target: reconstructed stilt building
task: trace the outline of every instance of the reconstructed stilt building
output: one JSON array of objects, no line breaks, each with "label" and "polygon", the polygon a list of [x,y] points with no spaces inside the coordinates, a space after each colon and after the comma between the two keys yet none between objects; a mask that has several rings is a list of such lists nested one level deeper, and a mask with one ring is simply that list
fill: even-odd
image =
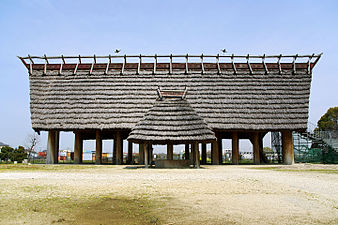
[{"label": "reconstructed stilt building", "polygon": [[283,163],[292,164],[294,160],[293,154],[292,131],[305,131],[307,127],[309,100],[312,72],[321,55],[288,55],[264,56],[206,55],[171,55],[75,56],[40,57],[36,56],[19,57],[28,70],[30,83],[30,103],[32,126],[35,131],[48,131],[48,163],[58,163],[59,131],[71,131],[75,133],[74,150],[74,163],[82,163],[83,140],[96,139],[95,162],[100,165],[102,152],[102,139],[114,139],[114,163],[123,164],[123,140],[129,140],[127,164],[132,161],[132,142],[140,144],[141,163],[149,164],[151,144],[166,144],[168,149],[168,159],[172,158],[173,144],[186,144],[186,158],[189,158],[189,145],[193,146],[191,154],[195,156],[193,162],[198,168],[200,159],[198,145],[202,143],[201,156],[202,162],[206,163],[206,144],[211,142],[212,164],[222,164],[222,139],[232,139],[232,164],[239,164],[239,139],[249,139],[253,146],[254,163],[259,165],[262,160],[263,138],[268,132],[281,132]]}]

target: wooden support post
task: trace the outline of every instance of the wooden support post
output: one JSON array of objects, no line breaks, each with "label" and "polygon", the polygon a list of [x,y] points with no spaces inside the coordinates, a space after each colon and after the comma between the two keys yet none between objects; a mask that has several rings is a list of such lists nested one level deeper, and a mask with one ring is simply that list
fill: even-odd
[{"label": "wooden support post", "polygon": [[185,160],[189,160],[190,159],[189,150],[189,146],[190,148],[189,144],[185,144]]},{"label": "wooden support post", "polygon": [[193,145],[194,145],[194,149],[195,155],[194,153],[195,159],[195,168],[200,168],[200,159],[199,146],[198,142],[194,142]]},{"label": "wooden support post", "polygon": [[148,162],[149,158],[149,154],[147,153],[149,153],[148,144],[143,144],[144,152],[144,160],[145,168],[148,168],[149,164]]},{"label": "wooden support post", "polygon": [[114,141],[116,144],[115,143],[116,149],[115,148],[116,154],[116,163],[114,164],[119,165],[123,164],[122,163],[122,160],[121,160],[123,156],[122,153],[121,136],[120,132],[118,130],[115,135],[115,137]]},{"label": "wooden support post", "polygon": [[144,144],[139,144],[139,160],[138,164],[141,165],[145,164],[144,163]]},{"label": "wooden support post", "polygon": [[75,133],[75,137],[74,150],[74,164],[78,164],[82,163],[83,144],[83,141],[81,135],[78,131],[73,132]]},{"label": "wooden support post", "polygon": [[217,141],[212,142],[211,145],[211,158],[212,156],[211,160],[213,165],[219,165],[219,155],[218,146],[219,146]]},{"label": "wooden support post", "polygon": [[239,164],[239,143],[238,132],[232,132],[232,164],[236,164],[235,165]]},{"label": "wooden support post", "polygon": [[206,165],[207,161],[207,158],[206,145],[205,143],[202,143],[201,155],[202,157],[201,156],[202,160],[201,163],[202,165]]},{"label": "wooden support post", "polygon": [[264,148],[263,141],[264,136],[263,134],[259,134],[259,140],[258,138],[259,145],[260,159],[260,163],[267,163],[267,159],[264,153],[263,148]]},{"label": "wooden support post", "polygon": [[223,161],[223,151],[222,138],[217,138],[218,152],[218,157],[219,165],[222,165]]},{"label": "wooden support post", "polygon": [[55,153],[56,151],[56,131],[52,130],[50,130],[49,132],[48,130],[48,134],[47,151],[47,157],[46,164],[55,164],[57,162],[57,158]]},{"label": "wooden support post", "polygon": [[196,149],[195,151],[196,148],[195,143],[194,145],[194,141],[191,145],[191,157],[190,158],[191,164],[195,166],[196,162]]},{"label": "wooden support post", "polygon": [[113,142],[113,146],[112,159],[112,164],[116,164],[116,141],[114,136],[113,140],[114,138]]},{"label": "wooden support post", "polygon": [[54,160],[55,158],[54,163],[58,163],[59,161],[59,145],[60,133],[59,131],[55,131],[55,145],[54,158]]},{"label": "wooden support post", "polygon": [[168,143],[167,146],[167,159],[169,160],[173,160],[173,144],[172,143]]},{"label": "wooden support post", "polygon": [[282,131],[282,153],[283,163],[287,165],[290,165],[294,163],[294,159],[293,142],[292,131]]},{"label": "wooden support post", "polygon": [[133,164],[133,144],[132,142],[128,142],[128,151],[127,160],[127,164]]},{"label": "wooden support post", "polygon": [[151,165],[153,160],[153,156],[152,151],[153,151],[152,146],[153,145],[149,143],[148,145],[147,143],[148,157],[148,164]]},{"label": "wooden support post", "polygon": [[258,132],[254,132],[252,136],[253,153],[253,160],[254,164],[260,164],[259,143],[259,136]]},{"label": "wooden support post", "polygon": [[121,156],[120,154],[121,165],[124,164],[124,154],[123,156],[124,150],[123,139],[122,137],[120,141],[121,145]]},{"label": "wooden support post", "polygon": [[95,164],[100,165],[102,162],[102,141],[101,132],[102,131],[98,130],[96,132],[96,145],[95,160]]}]

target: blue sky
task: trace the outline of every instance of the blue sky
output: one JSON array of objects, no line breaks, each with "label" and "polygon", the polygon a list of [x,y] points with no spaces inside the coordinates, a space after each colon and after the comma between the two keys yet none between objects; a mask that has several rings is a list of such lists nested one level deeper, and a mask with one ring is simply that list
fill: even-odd
[{"label": "blue sky", "polygon": [[[33,0],[0,0],[0,25],[1,29],[0,42],[0,85],[0,140],[12,146],[23,145],[28,134],[32,132],[29,108],[29,86],[27,70],[15,56],[36,55],[94,55],[105,55],[112,54],[115,48],[122,49],[122,54],[165,54],[170,53],[220,54],[220,49],[226,48],[229,53],[240,54],[308,54],[324,52],[323,56],[314,70],[311,91],[309,121],[315,123],[329,107],[338,106],[338,5],[338,1],[299,1],[295,0],[271,1],[217,1],[213,0],[203,1],[154,1],[99,1]],[[60,147],[72,148],[72,141],[69,135],[65,138]],[[46,147],[46,134],[41,135],[41,148]]]}]

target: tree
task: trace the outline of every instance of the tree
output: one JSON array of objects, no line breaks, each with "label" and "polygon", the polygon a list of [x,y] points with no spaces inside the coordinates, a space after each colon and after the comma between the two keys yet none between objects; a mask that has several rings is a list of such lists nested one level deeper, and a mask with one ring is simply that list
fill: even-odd
[{"label": "tree", "polygon": [[40,142],[39,135],[36,133],[31,133],[33,134],[29,134],[27,137],[26,143],[26,147],[28,155],[28,160],[29,162],[31,158],[33,153],[35,152],[35,148],[39,143]]},{"label": "tree", "polygon": [[23,160],[23,159],[27,158],[27,154],[23,146],[19,146],[19,147],[15,149],[11,147],[7,146],[6,146],[1,149],[0,158],[2,160],[6,161],[10,160],[13,161],[17,161],[21,163]]},{"label": "tree", "polygon": [[327,131],[337,131],[338,129],[338,107],[331,107],[333,108],[329,108],[327,112],[321,117],[317,124],[317,125],[320,130]]},{"label": "tree", "polygon": [[273,152],[272,148],[268,147],[264,147],[263,150],[264,153],[273,153]]},{"label": "tree", "polygon": [[14,161],[16,161],[20,163],[26,158],[27,158],[27,154],[23,146],[19,146],[18,148],[14,149],[14,152],[13,152],[11,160]]},{"label": "tree", "polygon": [[4,161],[8,161],[9,158],[10,160],[11,155],[14,150],[13,148],[8,146],[3,146],[5,147],[2,147],[0,154],[0,158],[2,162],[2,160]]}]

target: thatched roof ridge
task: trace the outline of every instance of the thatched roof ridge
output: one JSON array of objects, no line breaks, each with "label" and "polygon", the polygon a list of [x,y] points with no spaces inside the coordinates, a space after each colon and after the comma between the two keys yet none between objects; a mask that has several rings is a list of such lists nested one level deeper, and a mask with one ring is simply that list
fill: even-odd
[{"label": "thatched roof ridge", "polygon": [[196,112],[185,99],[179,98],[167,98],[161,99],[159,98],[154,104],[152,108],[147,111],[144,116],[135,126],[132,130],[127,140],[129,141],[138,142],[167,143],[167,142],[184,143],[196,141],[203,142],[209,142],[216,139],[214,132],[210,129],[204,119],[196,113]]}]

